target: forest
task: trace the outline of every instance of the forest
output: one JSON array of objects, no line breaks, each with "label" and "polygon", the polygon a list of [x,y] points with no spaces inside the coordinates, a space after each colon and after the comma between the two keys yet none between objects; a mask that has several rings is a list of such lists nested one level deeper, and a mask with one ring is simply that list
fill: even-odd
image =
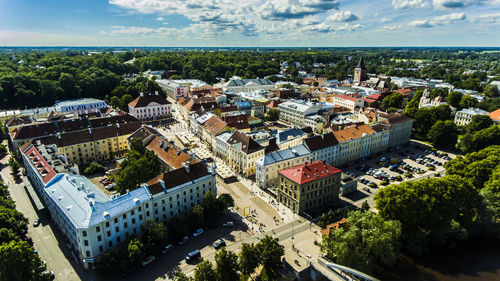
[{"label": "forest", "polygon": [[[0,91],[1,109],[31,108],[52,105],[55,100],[89,97],[105,99],[114,106],[122,107],[130,100],[138,96],[140,92],[161,91],[157,84],[144,78],[132,79],[125,77],[126,74],[139,74],[148,70],[171,70],[173,79],[185,78],[200,79],[212,84],[228,79],[234,75],[244,78],[259,78],[268,77],[271,81],[284,80],[300,83],[299,70],[319,76],[324,74],[330,79],[343,80],[351,76],[361,56],[364,58],[368,73],[405,77],[440,79],[450,83],[459,88],[475,90],[483,93],[488,77],[500,75],[500,53],[469,49],[393,49],[359,48],[357,49],[345,49],[262,51],[239,50],[217,51],[158,51],[142,50],[138,51],[91,53],[81,50],[73,49],[64,51],[42,50],[35,51],[17,50],[0,52]],[[289,65],[284,77],[279,76],[281,64],[285,62]],[[124,63],[132,59],[133,63]],[[297,68],[295,62],[301,63]]]}]

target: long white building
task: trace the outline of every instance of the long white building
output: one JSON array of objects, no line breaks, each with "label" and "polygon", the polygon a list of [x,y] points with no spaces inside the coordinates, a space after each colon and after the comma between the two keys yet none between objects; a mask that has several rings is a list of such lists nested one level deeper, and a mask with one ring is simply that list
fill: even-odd
[{"label": "long white building", "polygon": [[300,100],[291,100],[286,102],[285,102],[278,105],[280,112],[279,119],[284,122],[289,123],[296,126],[300,128],[304,127],[304,120],[306,116],[313,115],[317,114],[320,109],[321,111],[322,105],[319,103]]}]

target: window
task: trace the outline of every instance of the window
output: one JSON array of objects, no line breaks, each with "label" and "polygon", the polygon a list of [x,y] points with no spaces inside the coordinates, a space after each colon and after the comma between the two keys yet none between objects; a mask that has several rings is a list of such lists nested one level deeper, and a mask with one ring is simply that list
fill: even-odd
[{"label": "window", "polygon": [[119,227],[116,227],[115,230],[118,234],[119,231]]},{"label": "window", "polygon": [[124,223],[124,228],[127,228],[128,226],[127,222]]},{"label": "window", "polygon": [[89,245],[88,240],[84,240],[84,246],[88,246]]},{"label": "window", "polygon": [[157,207],[157,203],[155,201],[154,206],[155,207]]},{"label": "window", "polygon": [[115,218],[114,221],[114,223],[118,223],[118,218]]},{"label": "window", "polygon": [[142,220],[143,219],[142,215],[139,215],[139,220]]},{"label": "window", "polygon": [[139,206],[138,211],[141,212],[142,210],[141,206]]},{"label": "window", "polygon": [[107,236],[110,237],[111,236],[111,232],[109,231],[107,231]]},{"label": "window", "polygon": [[145,207],[148,208],[149,208],[149,203],[146,203]]},{"label": "window", "polygon": [[99,252],[102,253],[103,251],[103,246],[101,246],[103,245],[99,246]]},{"label": "window", "polygon": [[117,238],[117,243],[120,243],[121,242],[121,238],[119,235]]},{"label": "window", "polygon": [[133,209],[131,212],[131,215],[134,215],[135,213],[135,211]]},{"label": "window", "polygon": [[85,231],[82,232],[83,236],[83,237],[87,237],[87,232]]},{"label": "window", "polygon": [[86,251],[86,256],[88,257],[92,256],[90,254],[90,251]]},{"label": "window", "polygon": [[135,224],[135,218],[132,219],[132,224]]},{"label": "window", "polygon": [[148,217],[150,216],[150,212],[148,210],[146,213],[147,218]]},{"label": "window", "polygon": [[126,214],[123,214],[123,219],[126,219]]},{"label": "window", "polygon": [[96,228],[96,232],[100,232],[100,226],[97,226]]},{"label": "window", "polygon": [[102,239],[101,235],[100,234],[97,238],[97,239],[99,243]]}]

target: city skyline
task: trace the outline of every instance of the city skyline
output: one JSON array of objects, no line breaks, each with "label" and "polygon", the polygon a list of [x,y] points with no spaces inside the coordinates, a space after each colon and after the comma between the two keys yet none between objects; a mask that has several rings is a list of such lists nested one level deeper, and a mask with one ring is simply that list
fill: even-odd
[{"label": "city skyline", "polygon": [[500,40],[496,31],[500,25],[500,0],[404,0],[382,1],[291,0],[251,1],[240,3],[224,0],[200,1],[143,0],[75,1],[61,1],[50,0],[42,2],[23,0],[13,2],[2,0],[0,15],[0,46],[154,46],[177,47],[229,47],[262,46],[312,47],[375,46],[461,46],[465,47],[484,46],[500,46]]}]

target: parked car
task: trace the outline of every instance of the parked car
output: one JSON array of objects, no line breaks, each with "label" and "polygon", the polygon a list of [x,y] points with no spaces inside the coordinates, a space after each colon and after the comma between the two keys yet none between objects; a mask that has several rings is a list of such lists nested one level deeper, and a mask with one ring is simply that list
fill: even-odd
[{"label": "parked car", "polygon": [[201,257],[201,253],[199,249],[198,249],[191,252],[187,255],[185,259],[187,263],[190,263],[199,260]]},{"label": "parked car", "polygon": [[174,248],[174,245],[173,244],[169,244],[167,245],[166,245],[162,251],[163,255],[164,254],[170,251]]},{"label": "parked car", "polygon": [[226,242],[222,239],[218,241],[213,244],[214,249],[218,249],[222,247],[226,246]]},{"label": "parked car", "polygon": [[223,223],[222,226],[226,227],[230,227],[234,226],[234,223],[231,221],[230,221]]},{"label": "parked car", "polygon": [[151,256],[147,257],[144,261],[143,260],[141,264],[143,265],[141,266],[145,266],[150,263],[156,259],[155,256]]},{"label": "parked car", "polygon": [[190,237],[186,236],[179,242],[178,241],[178,245],[182,245],[188,242],[189,240],[189,238]]},{"label": "parked car", "polygon": [[202,228],[197,229],[193,234],[193,237],[196,237],[200,235],[204,232]]},{"label": "parked car", "polygon": [[363,190],[369,193],[371,193],[370,189],[365,187],[364,189],[363,187]]},{"label": "parked car", "polygon": [[33,225],[34,227],[38,227],[40,224],[40,219],[36,218],[38,219],[35,219],[34,223],[33,221]]}]

